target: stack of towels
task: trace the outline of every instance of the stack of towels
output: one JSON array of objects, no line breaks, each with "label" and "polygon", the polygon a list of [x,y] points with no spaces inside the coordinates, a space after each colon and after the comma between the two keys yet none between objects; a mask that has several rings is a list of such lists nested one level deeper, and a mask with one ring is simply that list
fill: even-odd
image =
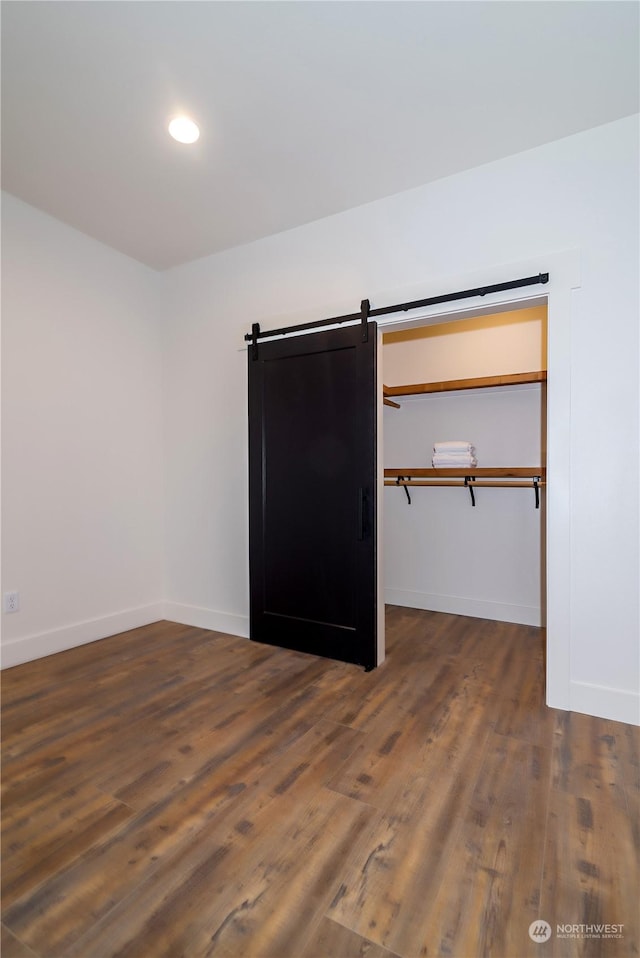
[{"label": "stack of towels", "polygon": [[471,443],[467,441],[446,441],[434,443],[433,451],[432,466],[435,468],[447,467],[464,468],[477,466],[477,460],[475,454],[475,446]]}]

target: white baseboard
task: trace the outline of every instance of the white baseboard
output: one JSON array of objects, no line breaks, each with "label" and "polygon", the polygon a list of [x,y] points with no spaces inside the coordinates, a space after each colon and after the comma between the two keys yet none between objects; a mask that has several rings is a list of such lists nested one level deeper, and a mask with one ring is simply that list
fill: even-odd
[{"label": "white baseboard", "polygon": [[249,637],[249,617],[236,614],[221,612],[205,608],[186,605],[174,602],[164,602],[164,619],[177,623],[229,634],[245,638]]},{"label": "white baseboard", "polygon": [[[182,624],[243,637],[249,636],[249,617],[171,602],[159,602],[97,619],[74,624],[58,629],[25,637],[4,643],[1,648],[1,668],[8,668],[164,619]],[[462,597],[436,595],[399,590],[385,590],[386,604],[540,626],[540,609],[468,599]],[[574,681],[570,684],[571,710],[632,725],[640,725],[640,693]]]},{"label": "white baseboard", "polygon": [[590,715],[634,725],[640,725],[640,693],[581,682],[574,681],[570,682],[570,710]]},{"label": "white baseboard", "polygon": [[128,610],[97,619],[74,623],[64,627],[3,643],[0,650],[2,668],[8,668],[52,654],[95,641],[161,620],[164,616],[164,604],[160,602]]},{"label": "white baseboard", "polygon": [[405,590],[385,589],[385,603],[395,605],[431,611],[475,617],[535,626],[541,626],[542,620],[540,608],[508,604],[456,596],[423,593]]}]

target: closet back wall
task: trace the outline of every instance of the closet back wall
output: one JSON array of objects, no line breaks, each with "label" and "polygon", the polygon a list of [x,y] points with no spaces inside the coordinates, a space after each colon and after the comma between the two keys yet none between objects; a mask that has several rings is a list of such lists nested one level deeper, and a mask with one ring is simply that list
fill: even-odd
[{"label": "closet back wall", "polygon": [[[526,489],[477,488],[475,509],[465,488],[410,488],[411,506],[402,489],[384,488],[384,550],[385,602],[399,605],[536,625],[544,624],[541,537],[542,510],[535,510],[534,492]],[[542,396],[539,384],[430,394],[400,399],[402,409],[384,408],[384,459],[386,468],[430,467],[433,442],[454,439],[471,440],[477,447],[478,466],[538,466],[543,463]],[[384,381],[388,385],[438,381],[546,369],[546,307],[519,311],[385,335],[383,354]]]}]

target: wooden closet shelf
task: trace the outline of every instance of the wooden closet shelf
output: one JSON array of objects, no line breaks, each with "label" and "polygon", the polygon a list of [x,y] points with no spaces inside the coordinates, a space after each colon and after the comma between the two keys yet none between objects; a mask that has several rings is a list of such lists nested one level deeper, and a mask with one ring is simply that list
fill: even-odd
[{"label": "wooden closet shelf", "polygon": [[473,389],[546,382],[547,376],[546,370],[538,370],[529,372],[519,373],[427,383],[420,383],[392,386],[383,385],[383,396],[386,401],[390,397],[415,395],[441,392]]},{"label": "wooden closet shelf", "polygon": [[546,467],[475,467],[453,468],[444,467],[440,468],[407,468],[384,468],[384,479],[393,479],[397,478],[412,479],[462,478],[469,477],[476,479],[486,478],[509,479],[531,479],[538,478],[543,480],[546,476]]},{"label": "wooden closet shelf", "polygon": [[542,467],[483,467],[445,468],[412,468],[398,469],[392,468],[384,469],[384,486],[395,486],[404,488],[408,503],[412,504],[408,487],[421,486],[458,486],[467,488],[470,493],[472,506],[475,506],[474,487],[531,488],[535,493],[535,506],[538,510],[540,503],[540,487],[546,486],[546,469]]}]

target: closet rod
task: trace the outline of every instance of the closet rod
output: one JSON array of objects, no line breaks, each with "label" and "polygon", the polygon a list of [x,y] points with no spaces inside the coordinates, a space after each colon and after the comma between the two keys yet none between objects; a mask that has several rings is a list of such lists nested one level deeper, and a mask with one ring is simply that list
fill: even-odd
[{"label": "closet rod", "polygon": [[468,476],[463,479],[418,479],[406,478],[400,475],[395,479],[384,478],[384,486],[395,486],[404,488],[408,503],[411,504],[411,499],[408,488],[414,486],[463,487],[469,490],[472,506],[476,506],[474,491],[474,487],[512,488],[532,488],[535,494],[535,508],[538,509],[540,504],[540,487],[546,486],[546,481],[537,476],[532,477],[529,481],[518,480],[514,481],[500,481],[490,479],[478,480]]},{"label": "closet rod", "polygon": [[421,486],[426,487],[430,486],[439,487],[449,486],[462,487],[475,486],[482,487],[509,488],[533,488],[536,486],[546,486],[545,480],[536,481],[532,480],[528,481],[516,481],[510,482],[506,481],[474,480],[470,480],[466,482],[462,480],[430,480],[400,479],[396,480],[384,479],[384,486]]},{"label": "closet rod", "polygon": [[460,480],[436,480],[432,481],[424,480],[402,479],[401,478],[396,480],[384,479],[384,486],[453,486],[457,487],[460,486],[464,487],[465,485],[464,481]]},{"label": "closet rod", "polygon": [[[374,309],[363,309],[362,304],[359,312],[317,321],[269,330],[262,331],[258,323],[252,324],[252,331],[244,336],[245,341],[253,343],[255,359],[258,340],[350,322],[362,322],[366,327],[366,320],[378,316],[466,299],[533,285],[546,284],[549,280],[549,272],[528,277],[471,289]],[[364,299],[363,304],[369,302]]]}]

